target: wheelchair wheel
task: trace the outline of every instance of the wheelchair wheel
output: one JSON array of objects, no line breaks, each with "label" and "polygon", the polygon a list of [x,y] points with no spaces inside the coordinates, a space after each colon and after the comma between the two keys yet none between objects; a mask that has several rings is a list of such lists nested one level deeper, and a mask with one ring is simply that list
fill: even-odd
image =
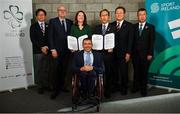
[{"label": "wheelchair wheel", "polygon": [[99,100],[99,104],[100,103],[103,97],[103,90],[104,92],[103,87],[103,76],[99,76],[97,79],[97,95]]},{"label": "wheelchair wheel", "polygon": [[78,102],[79,98],[79,89],[78,91],[79,87],[78,89],[79,84],[78,86],[79,82],[79,80],[77,76],[78,75],[74,75],[72,78],[72,101],[73,105],[72,108],[73,110],[76,106],[77,107]]}]

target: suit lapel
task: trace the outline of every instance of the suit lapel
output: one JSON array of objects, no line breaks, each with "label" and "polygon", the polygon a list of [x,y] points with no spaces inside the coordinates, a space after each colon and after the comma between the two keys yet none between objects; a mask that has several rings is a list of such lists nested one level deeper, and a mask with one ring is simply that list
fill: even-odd
[{"label": "suit lapel", "polygon": [[59,29],[57,30],[61,30],[62,28],[61,29],[61,24],[59,18],[57,16],[56,20],[57,26]]},{"label": "suit lapel", "polygon": [[95,60],[96,62],[95,54],[92,50],[93,57],[93,66],[95,66],[94,63],[96,63]]},{"label": "suit lapel", "polygon": [[136,27],[136,32],[135,33],[138,39],[139,37],[139,23],[137,23],[135,29]]},{"label": "suit lapel", "polygon": [[36,27],[39,32],[43,35],[43,33],[38,22],[36,22]]},{"label": "suit lapel", "polygon": [[120,30],[123,30],[126,26],[126,21],[124,20],[121,26]]},{"label": "suit lapel", "polygon": [[144,27],[142,32],[145,32],[148,28],[148,24],[146,23]]},{"label": "suit lapel", "polygon": [[67,33],[70,27],[70,24],[68,20],[66,18],[66,27],[67,31],[66,29]]},{"label": "suit lapel", "polygon": [[45,33],[49,32],[48,31],[48,25],[49,24],[45,23]]},{"label": "suit lapel", "polygon": [[84,51],[81,51],[80,56],[81,54],[80,59],[81,62],[82,60],[82,66],[84,66]]}]

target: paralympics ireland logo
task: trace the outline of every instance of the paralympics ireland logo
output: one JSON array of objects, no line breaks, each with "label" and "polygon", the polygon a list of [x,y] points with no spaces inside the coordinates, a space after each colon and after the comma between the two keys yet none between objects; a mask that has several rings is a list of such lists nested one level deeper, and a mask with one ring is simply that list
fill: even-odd
[{"label": "paralympics ireland logo", "polygon": [[158,3],[153,3],[151,6],[151,13],[156,13],[160,10],[159,5]]},{"label": "paralympics ireland logo", "polygon": [[21,25],[23,18],[23,12],[20,11],[18,6],[14,5],[10,5],[8,10],[4,10],[3,13],[4,15],[4,19],[8,21],[8,23],[12,28],[13,29],[14,29],[21,26]]}]

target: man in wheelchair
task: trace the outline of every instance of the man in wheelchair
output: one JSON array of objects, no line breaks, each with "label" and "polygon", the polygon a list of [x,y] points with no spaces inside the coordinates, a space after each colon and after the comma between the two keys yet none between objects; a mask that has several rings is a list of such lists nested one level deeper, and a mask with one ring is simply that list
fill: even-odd
[{"label": "man in wheelchair", "polygon": [[79,77],[80,83],[80,88],[82,93],[78,93],[81,94],[79,95],[85,98],[88,98],[94,95],[95,86],[95,82],[100,73],[102,74],[103,70],[103,61],[100,53],[96,51],[92,50],[92,45],[93,47],[92,40],[89,38],[85,38],[83,41],[83,50],[76,53],[75,53],[73,61],[73,70],[76,76],[77,75]]}]

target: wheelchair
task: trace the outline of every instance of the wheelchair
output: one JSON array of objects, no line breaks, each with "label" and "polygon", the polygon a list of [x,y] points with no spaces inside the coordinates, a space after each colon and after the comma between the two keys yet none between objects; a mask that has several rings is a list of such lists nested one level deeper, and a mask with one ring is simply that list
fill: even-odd
[{"label": "wheelchair", "polygon": [[78,109],[76,108],[79,106],[90,104],[92,105],[89,107],[96,107],[96,111],[99,112],[100,110],[100,103],[102,102],[103,96],[103,74],[101,73],[99,73],[96,78],[95,82],[94,95],[92,99],[89,99],[94,101],[95,102],[90,102],[86,104],[83,104],[83,98],[81,92],[82,94],[81,88],[80,90],[81,85],[80,80],[80,76],[79,76],[76,74],[75,73],[72,77],[72,105],[73,103],[72,110],[73,112]]}]

